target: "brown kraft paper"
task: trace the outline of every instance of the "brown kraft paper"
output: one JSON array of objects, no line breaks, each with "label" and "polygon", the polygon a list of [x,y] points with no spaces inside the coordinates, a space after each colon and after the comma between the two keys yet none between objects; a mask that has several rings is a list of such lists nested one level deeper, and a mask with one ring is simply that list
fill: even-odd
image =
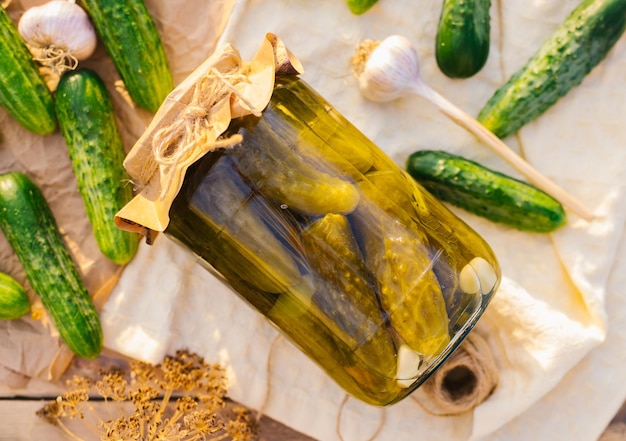
[{"label": "brown kraft paper", "polygon": [[138,194],[116,214],[115,222],[119,228],[144,234],[148,243],[152,242],[156,233],[164,231],[169,223],[169,210],[182,185],[187,168],[210,151],[235,145],[240,141],[239,136],[220,140],[220,135],[227,129],[232,119],[252,114],[259,115],[269,102],[272,94],[276,75],[289,75],[300,74],[303,70],[298,60],[288,50],[277,36],[268,33],[250,62],[242,61],[238,51],[230,45],[220,48],[203,63],[169,94],[146,130],[133,147],[124,161],[124,165],[138,189]]}]

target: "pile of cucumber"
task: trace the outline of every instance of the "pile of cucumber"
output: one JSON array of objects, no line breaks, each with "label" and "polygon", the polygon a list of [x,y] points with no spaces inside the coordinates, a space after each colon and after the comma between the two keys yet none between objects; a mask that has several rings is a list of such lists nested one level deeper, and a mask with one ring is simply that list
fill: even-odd
[{"label": "pile of cucumber", "polygon": [[[99,249],[112,263],[126,265],[136,254],[139,241],[138,235],[117,229],[113,217],[133,196],[132,188],[123,166],[125,151],[117,124],[110,95],[104,83],[95,71],[81,68],[63,73],[55,91],[51,92],[7,11],[0,7],[0,48],[3,58],[0,68],[0,103],[16,121],[31,132],[45,136],[60,130],[65,140],[76,180]],[[80,273],[58,228],[53,214],[42,192],[28,174],[13,170],[0,174],[0,227],[23,267],[27,280],[49,314],[62,339],[76,355],[89,359],[97,357],[102,349],[103,339],[98,313],[81,277]],[[172,77],[161,41],[154,22],[142,0],[115,2],[99,0],[83,0],[82,4],[89,15],[101,40],[135,104],[152,112],[156,111],[173,87]],[[24,287],[7,275],[0,274],[0,318],[15,319],[24,316],[30,309],[29,298]]]},{"label": "pile of cucumber", "polygon": [[[505,138],[516,133],[525,125],[541,116],[564,95],[581,83],[588,73],[604,59],[626,30],[626,0],[581,0],[577,6],[528,61],[499,88],[478,113],[477,120],[499,138]],[[556,230],[566,223],[565,213],[560,203],[543,192],[514,178],[487,168],[465,158],[449,155],[444,152],[426,151],[413,153],[406,163],[407,171],[418,181],[442,199],[475,214],[520,230],[545,233]],[[440,71],[451,79],[464,79],[474,76],[485,66],[490,50],[491,33],[490,0],[441,0],[441,10],[438,22],[434,48],[435,58]],[[375,4],[376,0],[346,0],[350,10],[357,15],[363,14]]]},{"label": "pile of cucumber", "polygon": [[[504,138],[517,132],[521,127],[539,117],[560,98],[582,82],[586,75],[603,60],[626,30],[626,0],[582,0],[559,27],[544,42],[531,58],[498,89],[479,112],[477,119],[498,137]],[[485,63],[489,52],[490,13],[490,0],[443,0],[435,47],[436,59],[442,72],[451,78],[463,78],[473,75],[480,70]]]},{"label": "pile of cucumber", "polygon": [[583,0],[525,64],[502,86],[493,95],[478,114],[477,119],[498,137],[504,138],[515,133],[523,126],[539,117],[568,92],[581,83],[588,73],[602,61],[624,33],[626,26],[626,0]]},{"label": "pile of cucumber", "polygon": [[[591,70],[603,60],[626,30],[626,0],[582,0],[579,4],[530,59],[497,90],[478,114],[477,120],[498,137],[503,138],[514,134],[526,124],[538,118],[562,97],[579,84]],[[449,155],[443,152],[425,151],[414,153],[407,162],[407,171],[417,180],[442,199],[477,215],[521,230],[545,233],[556,230],[566,223],[565,213],[559,202],[529,185],[458,156]],[[490,2],[486,0],[443,0],[435,48],[437,63],[443,73],[452,78],[466,78],[478,72],[486,61],[489,51],[489,14]]]}]

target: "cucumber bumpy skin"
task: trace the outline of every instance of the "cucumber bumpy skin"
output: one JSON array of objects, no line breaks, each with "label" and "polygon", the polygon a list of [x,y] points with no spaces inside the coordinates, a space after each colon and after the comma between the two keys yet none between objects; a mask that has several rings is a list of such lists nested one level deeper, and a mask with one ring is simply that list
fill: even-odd
[{"label": "cucumber bumpy skin", "polygon": [[57,124],[54,108],[54,99],[35,63],[29,50],[20,36],[15,25],[5,10],[0,6],[0,53],[2,57],[0,64],[0,104],[18,123],[31,132],[42,135],[47,135],[52,133],[56,130]]},{"label": "cucumber bumpy skin", "polygon": [[25,315],[30,311],[30,301],[24,287],[19,282],[9,275],[0,272],[0,319],[8,320],[12,320],[20,318]]},{"label": "cucumber bumpy skin", "polygon": [[438,198],[489,220],[507,225],[522,231],[542,233],[551,232],[566,224],[566,214],[561,204],[546,193],[526,183],[487,168],[473,161],[441,151],[422,150],[410,155],[407,162],[407,172],[424,187]]},{"label": "cucumber bumpy skin", "polygon": [[441,71],[450,78],[467,78],[473,76],[482,69],[488,58],[490,47],[490,0],[444,0],[437,30],[435,52],[437,64]]},{"label": "cucumber bumpy skin", "polygon": [[602,61],[624,32],[626,28],[626,0],[584,0],[543,44],[533,57],[501,87],[492,96],[477,116],[478,121],[500,138],[504,138],[517,132],[521,127],[539,117],[563,96],[580,83],[591,70]]},{"label": "cucumber bumpy skin", "polygon": [[101,252],[112,262],[122,265],[128,263],[135,255],[138,248],[139,235],[118,229],[114,223],[114,215],[133,198],[133,191],[123,166],[125,151],[115,118],[113,106],[106,88],[99,76],[91,70],[81,69],[65,73],[60,80],[56,91],[56,110],[61,130],[66,142],[74,173],[96,241]]},{"label": "cucumber bumpy skin", "polygon": [[103,336],[98,314],[71,256],[61,236],[52,212],[40,189],[25,174],[18,172],[9,172],[0,175],[0,228],[20,261],[30,284],[50,316],[62,339],[73,352],[82,358],[93,359],[100,354],[103,344]]},{"label": "cucumber bumpy skin", "polygon": [[[389,218],[388,213],[369,198],[363,198],[354,219],[354,230],[363,251],[366,266],[370,268],[378,286],[381,305],[384,311],[388,314],[391,326],[408,347],[422,354],[429,355],[439,355],[450,341],[448,330],[449,320],[447,314],[445,300],[436,276],[433,272],[427,244],[412,230],[399,220]],[[366,186],[363,191],[368,191]]]},{"label": "cucumber bumpy skin", "polygon": [[139,106],[152,112],[156,112],[165,98],[173,90],[173,80],[162,42],[155,24],[143,0],[108,1],[102,0],[83,0],[81,3],[93,21],[94,26],[126,87],[133,101]]},{"label": "cucumber bumpy skin", "polygon": [[332,329],[334,334],[353,347],[356,355],[361,358],[376,372],[393,377],[396,367],[396,353],[392,339],[386,328],[385,318],[377,299],[377,295],[348,220],[344,215],[330,213],[311,222],[302,232],[302,247],[309,264],[321,278],[318,282],[320,287],[313,296],[311,309],[319,307],[318,317],[328,316],[330,320],[322,320]]}]

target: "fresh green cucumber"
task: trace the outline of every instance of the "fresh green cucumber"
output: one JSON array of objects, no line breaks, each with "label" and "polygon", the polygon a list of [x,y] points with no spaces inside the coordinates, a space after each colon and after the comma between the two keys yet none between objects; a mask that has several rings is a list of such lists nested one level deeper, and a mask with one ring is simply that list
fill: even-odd
[{"label": "fresh green cucumber", "polygon": [[0,319],[11,320],[17,319],[27,314],[30,310],[30,301],[24,287],[12,277],[7,274],[0,272]]},{"label": "fresh green cucumber", "polygon": [[563,96],[580,83],[591,70],[602,61],[624,32],[626,28],[626,0],[583,0],[579,5],[543,44],[533,57],[502,86],[493,95],[478,114],[477,119],[498,137],[504,138],[518,131],[521,127],[540,116]]},{"label": "fresh green cucumber", "polygon": [[155,24],[143,0],[112,1],[108,0],[83,0],[82,5],[90,16],[95,28],[127,89],[132,100],[139,106],[152,112],[156,112],[165,98],[173,88],[173,80],[162,42]]},{"label": "fresh green cucumber", "polygon": [[377,0],[346,0],[348,6],[351,12],[356,15],[360,15],[366,12],[377,3]]},{"label": "fresh green cucumber", "polygon": [[118,129],[110,96],[100,77],[93,71],[84,69],[68,71],[60,79],[56,93],[56,111],[61,131],[65,139],[76,179],[96,241],[102,253],[116,264],[126,264],[133,258],[137,250],[139,239],[137,234],[124,231],[114,225],[114,215],[133,198],[133,192],[123,165],[125,154],[124,146]]},{"label": "fresh green cucumber", "polygon": [[407,172],[424,187],[440,199],[495,222],[506,224],[519,230],[542,233],[554,231],[566,223],[566,214],[561,204],[546,193],[526,183],[485,167],[473,161],[442,151],[422,150],[410,155],[407,162]]},{"label": "fresh green cucumber", "polygon": [[36,294],[40,297],[44,307],[48,312],[62,339],[72,351],[81,357],[88,359],[96,358],[101,352],[103,341],[102,330],[96,309],[81,278],[78,270],[63,240],[52,212],[40,189],[25,174],[18,172],[8,172],[0,175],[0,228],[23,266],[27,278]]},{"label": "fresh green cucumber", "polygon": [[490,0],[443,0],[442,7],[437,30],[435,51],[436,61],[441,71],[450,78],[467,78],[472,76],[482,69],[488,58],[490,46]]},{"label": "fresh green cucumber", "polygon": [[2,57],[0,64],[0,105],[21,125],[32,132],[43,135],[51,134],[56,130],[57,124],[54,109],[54,99],[38,69],[29,50],[20,36],[15,25],[5,10],[0,6],[0,53]]}]

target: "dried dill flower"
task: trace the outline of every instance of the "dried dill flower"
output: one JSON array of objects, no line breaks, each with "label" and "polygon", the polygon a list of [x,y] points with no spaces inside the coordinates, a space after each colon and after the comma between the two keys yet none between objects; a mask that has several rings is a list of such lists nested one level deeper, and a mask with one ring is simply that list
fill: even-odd
[{"label": "dried dill flower", "polygon": [[[227,382],[224,368],[218,364],[208,364],[198,355],[182,349],[173,356],[167,356],[159,366],[137,361],[130,362],[128,374],[118,368],[100,372],[100,378],[95,381],[80,377],[75,377],[67,383],[68,390],[39,410],[37,414],[49,423],[58,427],[71,439],[77,441],[89,439],[78,435],[71,422],[78,421],[89,427],[98,439],[106,441],[135,440],[147,441],[212,440],[253,441],[255,434],[247,409],[239,407],[226,411]],[[94,400],[103,402],[100,406],[91,406]]]}]

